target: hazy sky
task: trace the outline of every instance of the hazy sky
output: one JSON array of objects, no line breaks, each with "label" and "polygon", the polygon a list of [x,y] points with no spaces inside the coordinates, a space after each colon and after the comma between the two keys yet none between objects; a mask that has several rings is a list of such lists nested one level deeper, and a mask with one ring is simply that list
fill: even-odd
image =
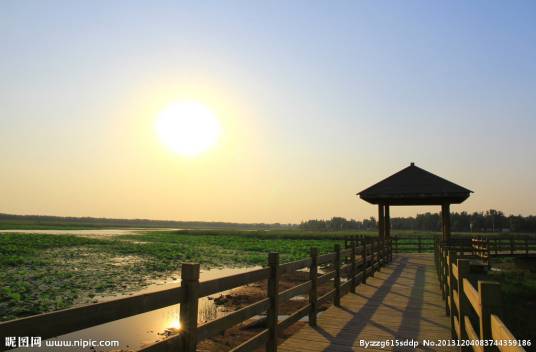
[{"label": "hazy sky", "polygon": [[[497,208],[509,213],[536,214],[536,1],[191,1],[4,1],[0,5],[0,212],[31,214],[254,222],[290,222],[336,215],[361,219],[376,214],[376,208],[358,199],[354,194],[414,161],[417,165],[475,191],[468,201],[452,209],[470,211]],[[156,115],[170,103],[182,100],[195,100],[211,108],[221,120],[222,136],[216,147],[193,159],[176,155],[160,143],[153,128]],[[424,209],[402,206],[391,211],[393,215],[412,215]]]}]

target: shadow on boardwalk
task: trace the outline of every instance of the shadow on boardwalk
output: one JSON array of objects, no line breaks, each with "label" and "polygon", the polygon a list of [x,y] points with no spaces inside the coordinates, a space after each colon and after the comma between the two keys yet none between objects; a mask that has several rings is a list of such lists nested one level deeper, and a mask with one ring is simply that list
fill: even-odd
[{"label": "shadow on boardwalk", "polygon": [[[341,307],[332,307],[319,317],[317,328],[305,327],[280,345],[279,351],[348,351],[365,350],[365,344],[375,341],[384,342],[394,340],[402,341],[415,340],[421,344],[417,349],[450,351],[455,349],[449,348],[437,348],[423,347],[421,343],[423,339],[437,340],[450,338],[449,320],[445,315],[433,262],[432,254],[400,254],[394,258],[393,262],[367,280],[367,284],[358,286],[356,294],[346,294],[341,301]],[[413,347],[369,346],[366,350],[379,351],[389,350],[393,351],[414,350]]]}]

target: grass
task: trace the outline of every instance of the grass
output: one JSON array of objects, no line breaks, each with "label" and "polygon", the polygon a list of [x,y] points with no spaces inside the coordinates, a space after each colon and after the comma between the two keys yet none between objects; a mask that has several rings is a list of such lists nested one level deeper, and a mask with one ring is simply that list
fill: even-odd
[{"label": "grass", "polygon": [[75,304],[92,302],[99,296],[134,291],[146,285],[153,279],[167,277],[178,270],[182,262],[200,262],[203,268],[248,266],[265,265],[269,251],[278,251],[283,262],[301,259],[308,255],[310,247],[318,247],[321,253],[332,251],[337,239],[303,238],[284,239],[268,236],[264,238],[236,233],[217,234],[203,231],[162,231],[156,232],[100,238],[90,238],[68,235],[0,233],[0,280],[3,284],[0,290],[0,321],[69,307]]},{"label": "grass", "polygon": [[495,271],[490,272],[491,278],[501,283],[501,289],[503,297],[503,319],[506,325],[513,333],[517,339],[529,339],[534,342],[536,339],[536,316],[534,313],[536,310],[536,260],[532,258],[519,259],[506,258],[502,259],[494,259],[491,266],[502,269],[499,272]]}]

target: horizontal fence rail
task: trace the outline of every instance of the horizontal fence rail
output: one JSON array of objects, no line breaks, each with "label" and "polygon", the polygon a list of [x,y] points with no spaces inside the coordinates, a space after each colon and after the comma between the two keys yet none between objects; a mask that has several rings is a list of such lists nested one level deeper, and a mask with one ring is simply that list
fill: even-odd
[{"label": "horizontal fence rail", "polygon": [[[261,313],[267,313],[266,328],[246,341],[235,347],[231,351],[252,351],[264,345],[267,351],[277,351],[277,338],[281,332],[307,315],[311,326],[315,326],[320,304],[328,302],[339,306],[341,297],[349,292],[355,292],[355,288],[386,263],[392,261],[392,240],[362,237],[355,236],[345,240],[345,246],[335,245],[334,252],[320,255],[315,247],[311,249],[309,258],[287,263],[279,264],[279,253],[271,253],[268,257],[268,267],[217,279],[199,282],[200,264],[182,263],[180,287],[52,312],[13,320],[0,323],[0,342],[11,336],[40,336],[45,339],[172,305],[180,304],[180,320],[181,328],[179,333],[140,349],[139,351],[195,351],[198,342],[216,335]],[[263,280],[267,280],[267,298],[261,300],[221,317],[199,325],[198,320],[198,302],[200,298]],[[278,290],[281,275],[303,269],[309,269],[309,280],[283,291]],[[308,303],[282,321],[278,320],[279,306],[293,297],[308,294]],[[333,288],[323,295],[318,297],[318,286],[333,281]],[[320,265],[330,270],[320,275],[319,270]],[[1,350],[8,349],[2,343]]]},{"label": "horizontal fence rail", "polygon": [[479,236],[472,239],[472,245],[473,255],[478,256],[483,262],[488,263],[491,257],[513,257],[536,256],[536,237],[528,236]]},{"label": "horizontal fence rail", "polygon": [[[471,240],[473,255],[463,257],[459,256],[461,251],[459,245],[453,249],[437,239],[434,252],[436,268],[445,305],[445,313],[450,317],[452,338],[460,340],[471,340],[477,342],[471,345],[461,347],[461,351],[489,352],[498,350],[504,352],[521,352],[526,350],[522,345],[512,345],[507,341],[518,341],[500,318],[502,311],[502,300],[500,284],[496,282],[485,280],[485,271],[480,264],[472,264],[468,258],[481,258],[481,254],[475,254],[487,239],[483,238]],[[498,342],[497,347],[493,344],[477,343],[485,340],[489,341],[494,340]]]},{"label": "horizontal fence rail", "polygon": [[[483,259],[492,256],[500,257],[523,256],[536,256],[536,235],[524,234],[490,234],[482,235],[458,234],[448,238],[449,248],[460,254],[477,256],[479,253]],[[391,239],[394,253],[398,253],[409,252],[414,253],[435,252],[435,242],[441,239],[441,235],[427,234],[429,235],[392,235]]]},{"label": "horizontal fence rail", "polygon": [[395,253],[406,252],[420,253],[429,252],[433,252],[435,240],[438,235],[405,235],[407,236],[399,235],[395,235],[391,237],[393,244],[393,250]]}]

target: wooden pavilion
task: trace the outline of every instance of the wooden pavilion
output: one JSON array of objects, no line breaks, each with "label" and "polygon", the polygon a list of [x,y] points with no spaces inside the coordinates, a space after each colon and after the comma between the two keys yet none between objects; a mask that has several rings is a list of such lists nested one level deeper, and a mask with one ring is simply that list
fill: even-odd
[{"label": "wooden pavilion", "polygon": [[362,199],[372,204],[378,204],[378,226],[380,238],[390,237],[390,219],[389,210],[391,205],[400,205],[404,206],[413,205],[437,205],[441,206],[443,240],[448,240],[450,236],[450,204],[457,204],[461,203],[467,199],[472,191],[440,177],[418,167],[412,162],[409,166],[379,182],[362,191],[357,194]]}]

